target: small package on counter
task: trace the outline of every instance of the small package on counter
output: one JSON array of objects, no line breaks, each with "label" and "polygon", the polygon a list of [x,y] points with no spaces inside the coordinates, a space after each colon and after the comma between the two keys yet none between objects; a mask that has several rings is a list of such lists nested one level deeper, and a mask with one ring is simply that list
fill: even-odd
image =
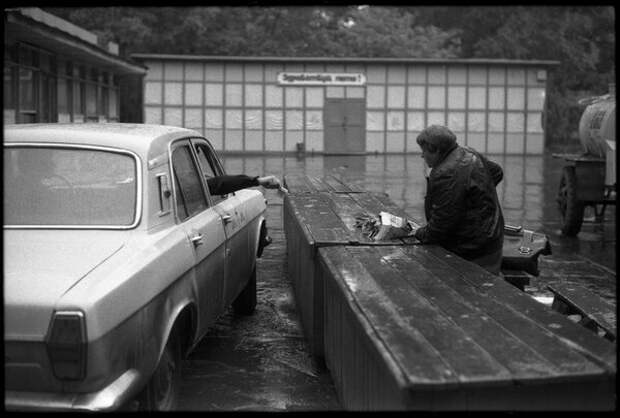
[{"label": "small package on counter", "polygon": [[374,216],[370,217],[366,216],[362,217],[357,217],[358,221],[355,225],[361,228],[363,233],[367,235],[375,241],[387,241],[410,236],[418,226],[415,222],[410,221],[405,218],[394,215],[387,212],[380,212],[379,217]]}]

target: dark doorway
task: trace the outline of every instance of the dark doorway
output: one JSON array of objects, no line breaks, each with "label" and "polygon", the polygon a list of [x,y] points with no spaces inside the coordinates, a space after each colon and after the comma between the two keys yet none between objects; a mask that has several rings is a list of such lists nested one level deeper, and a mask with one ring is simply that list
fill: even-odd
[{"label": "dark doorway", "polygon": [[364,154],[366,151],[365,128],[365,99],[326,99],[324,110],[325,133],[324,138],[324,154]]}]

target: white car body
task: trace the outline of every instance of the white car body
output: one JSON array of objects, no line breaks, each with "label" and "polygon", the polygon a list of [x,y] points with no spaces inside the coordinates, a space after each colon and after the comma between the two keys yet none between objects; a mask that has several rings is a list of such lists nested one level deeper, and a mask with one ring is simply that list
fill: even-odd
[{"label": "white car body", "polygon": [[[266,239],[265,211],[267,202],[259,190],[245,189],[218,198],[209,194],[203,174],[199,171],[208,206],[185,219],[179,212],[180,187],[174,176],[171,153],[179,146],[192,151],[196,163],[196,146],[213,151],[215,170],[223,175],[223,169],[208,141],[196,132],[188,129],[152,125],[107,124],[43,124],[4,126],[4,150],[40,146],[79,152],[83,147],[124,153],[136,162],[136,177],[128,179],[137,192],[134,219],[122,225],[4,225],[4,277],[5,405],[8,409],[63,410],[113,410],[135,398],[144,388],[156,369],[173,329],[185,354],[200,341],[208,329],[249,283]],[[64,329],[78,330],[83,346],[65,347],[60,336]],[[74,363],[62,363],[64,348],[77,356]],[[59,193],[82,193],[84,188],[59,186]],[[5,194],[5,214],[11,207],[10,196]],[[59,318],[58,327],[52,334],[54,318]],[[103,187],[89,191],[99,196]]]}]

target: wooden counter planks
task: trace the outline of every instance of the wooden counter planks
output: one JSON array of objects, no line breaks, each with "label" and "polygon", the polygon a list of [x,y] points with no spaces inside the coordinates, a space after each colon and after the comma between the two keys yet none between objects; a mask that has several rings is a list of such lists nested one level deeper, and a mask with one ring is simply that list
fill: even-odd
[{"label": "wooden counter planks", "polygon": [[384,195],[364,192],[344,193],[316,192],[314,193],[290,193],[284,197],[283,220],[287,241],[287,262],[295,293],[296,300],[303,326],[313,354],[319,357],[323,357],[322,306],[322,283],[315,273],[317,248],[338,245],[407,245],[407,239],[376,242],[361,233],[361,229],[355,228],[355,216],[360,215],[376,215],[382,210],[401,216],[407,216]]},{"label": "wooden counter planks", "polygon": [[318,273],[324,284],[324,331],[325,359],[346,409],[361,410],[389,409],[462,410],[495,409],[525,410],[558,409],[580,410],[611,409],[615,408],[615,345],[540,304],[510,285],[471,263],[466,268],[454,257],[425,246],[340,246],[318,249]]},{"label": "wooden counter planks", "polygon": [[375,243],[354,227],[357,215],[376,215],[383,211],[410,218],[384,194],[368,193],[332,177],[286,176],[284,183],[290,192],[284,199],[283,219],[287,242],[287,261],[304,330],[314,355],[326,360],[344,408],[355,410],[391,410],[412,409],[435,410],[476,410],[483,409],[538,410],[543,409],[578,410],[615,409],[616,346],[536,301],[513,286],[438,246],[420,246],[407,239]]}]

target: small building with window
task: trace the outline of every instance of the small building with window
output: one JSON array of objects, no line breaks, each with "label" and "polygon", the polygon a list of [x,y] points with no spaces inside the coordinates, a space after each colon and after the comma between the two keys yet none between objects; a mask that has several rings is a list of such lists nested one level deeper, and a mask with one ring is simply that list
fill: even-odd
[{"label": "small building with window", "polygon": [[549,70],[558,65],[557,61],[466,59],[337,58],[333,57],[253,57],[133,54],[132,58],[148,67],[144,90],[144,118],[146,123],[167,124],[195,129],[209,138],[219,152],[289,153],[299,150],[323,154],[420,153],[415,138],[423,128],[431,124],[445,124],[456,133],[459,143],[489,154],[543,154],[545,142],[545,100]]},{"label": "small building with window", "polygon": [[38,8],[12,8],[4,10],[4,123],[83,122],[103,122],[107,121],[142,122],[142,84],[146,69],[142,66],[120,57],[118,45],[111,43],[101,46],[96,35]]}]

